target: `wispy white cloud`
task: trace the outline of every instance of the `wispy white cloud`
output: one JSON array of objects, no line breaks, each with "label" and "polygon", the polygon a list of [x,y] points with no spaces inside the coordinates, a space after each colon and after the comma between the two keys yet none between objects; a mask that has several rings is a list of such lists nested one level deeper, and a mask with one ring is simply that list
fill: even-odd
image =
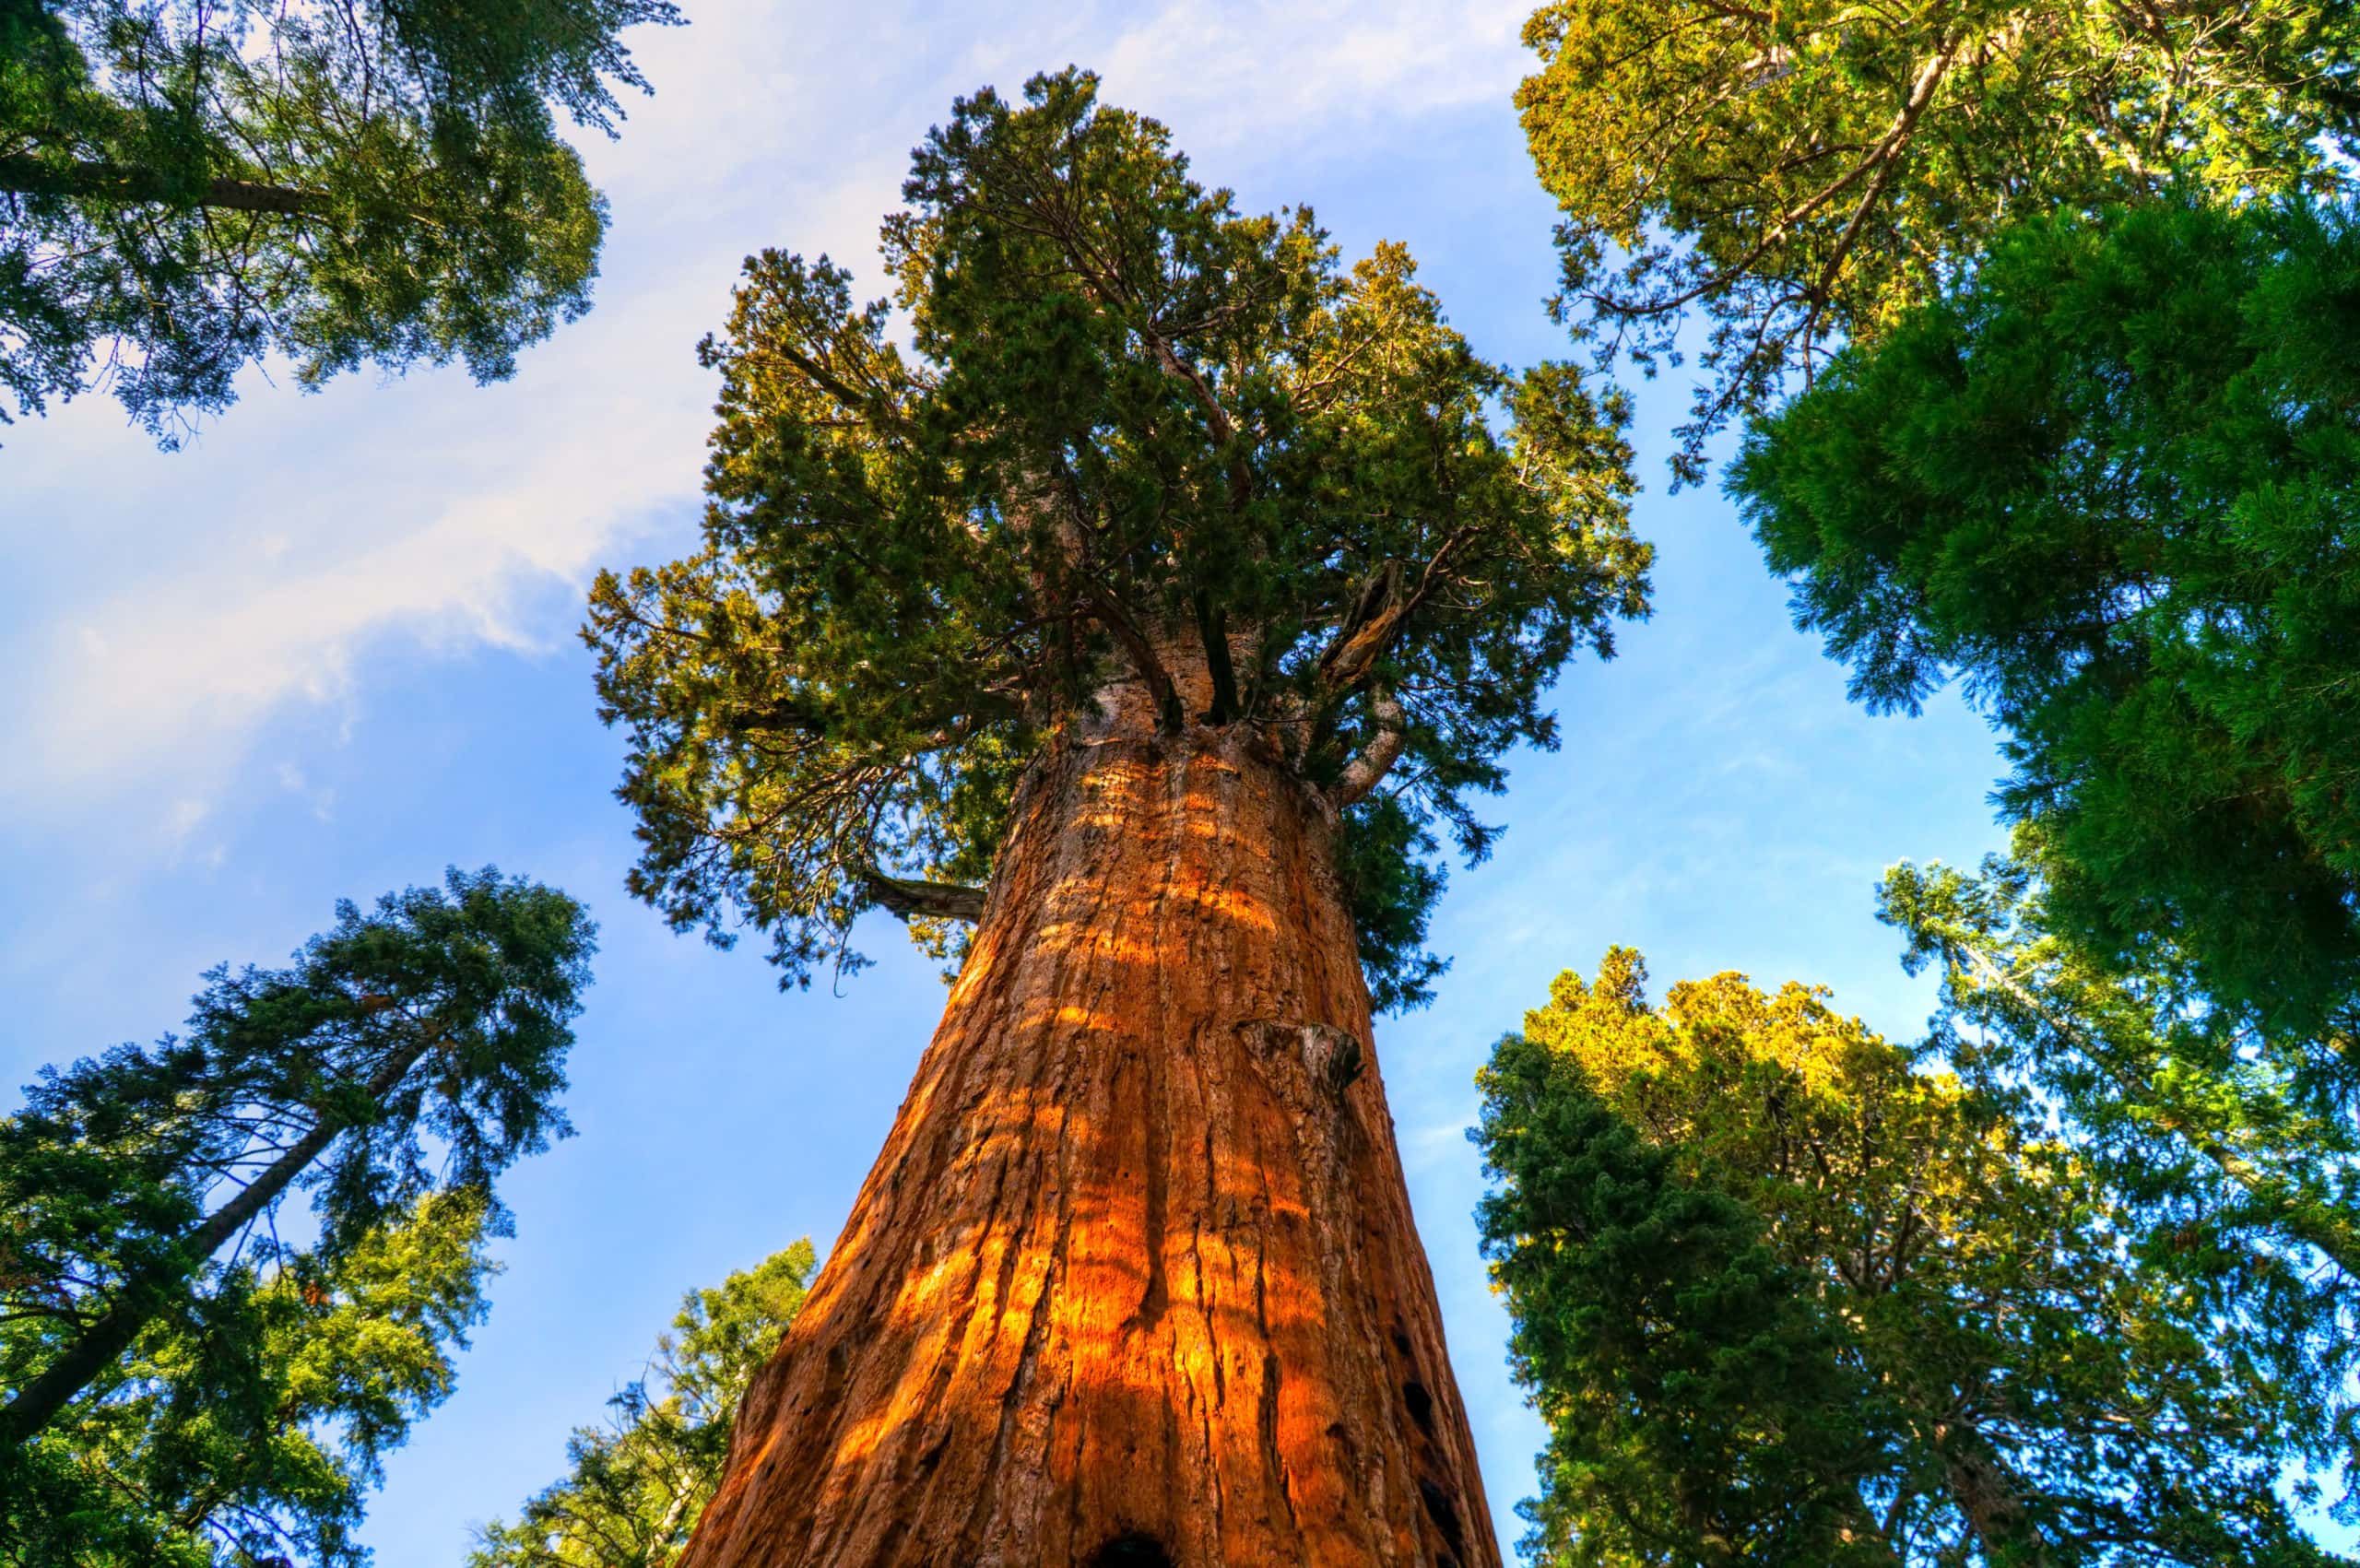
[{"label": "wispy white cloud", "polygon": [[[1068,46],[1073,60],[1102,71],[1110,96],[1174,124],[1183,145],[1201,152],[1253,147],[1264,158],[1299,158],[1309,148],[1366,136],[1374,125],[1390,139],[1423,115],[1476,102],[1504,104],[1525,67],[1517,35],[1530,6],[1522,0],[1266,0],[1259,4],[1205,5],[1174,0],[1151,11],[1122,4],[1084,7],[1044,41],[1050,53]],[[1000,73],[1007,89],[1043,51],[1042,43],[1019,37],[974,53],[977,66]]]}]

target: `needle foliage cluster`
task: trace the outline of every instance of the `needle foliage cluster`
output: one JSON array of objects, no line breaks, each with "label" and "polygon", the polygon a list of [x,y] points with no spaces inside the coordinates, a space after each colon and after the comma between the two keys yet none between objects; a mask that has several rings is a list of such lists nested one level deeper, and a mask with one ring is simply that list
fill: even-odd
[{"label": "needle foliage cluster", "polygon": [[[1942,989],[1929,1047],[1988,1093],[2042,1112],[2070,1136],[2075,1149],[2141,1217],[2141,1267],[2177,1278],[2204,1299],[2219,1346],[2270,1391],[2283,1441],[2312,1468],[2360,1476],[2360,1413],[2352,1392],[2360,1332],[2360,1128],[2349,1068],[2354,1044],[2347,1028],[2312,1035],[2268,1030],[2207,996],[2166,950],[2139,969],[2101,962],[2052,923],[2037,833],[2023,831],[2012,856],[1992,856],[1973,875],[1939,865],[1895,867],[1880,888],[1880,916],[1906,936],[1906,966],[1937,973]],[[2347,1492],[2338,1515],[2354,1517],[2360,1502]]]},{"label": "needle foliage cluster", "polygon": [[1516,94],[1537,171],[1562,206],[1563,313],[1611,360],[1622,356],[1647,373],[1684,362],[1680,331],[1692,313],[1705,321],[1694,410],[1674,473],[1701,477],[1705,442],[1720,427],[1774,407],[1794,372],[1811,373],[1841,346],[1877,341],[1910,309],[1972,273],[1998,233],[2026,217],[2087,217],[2188,185],[2229,202],[2342,189],[2352,169],[2320,148],[2352,146],[2360,124],[2360,15],[2338,0],[2028,4],[2022,0],[1935,0],[1918,5],[1809,0],[1752,6],[1726,0],[1551,0],[1528,21],[1524,39],[1540,63]]},{"label": "needle foliage cluster", "polygon": [[[681,928],[765,930],[787,984],[848,961],[851,922],[873,903],[934,919],[990,874],[1019,777],[1059,730],[1127,683],[1159,705],[1164,725],[1254,725],[1312,785],[1332,788],[1382,731],[1401,741],[1388,778],[1346,808],[1341,851],[1374,991],[1386,1006],[1422,999],[1437,963],[1422,947],[1440,833],[1480,858],[1493,838],[1469,799],[1501,786],[1506,749],[1556,740],[1541,695],[1577,648],[1611,653],[1615,620],[1645,613],[1649,550],[1628,532],[1624,409],[1557,364],[1517,372],[1478,358],[1395,243],[1347,268],[1308,209],[1243,215],[1227,191],[1199,185],[1159,124],[1100,102],[1094,77],[1074,71],[1033,78],[1020,103],[985,90],[962,101],[919,149],[881,243],[891,298],[860,303],[846,267],[773,250],[749,260],[726,331],[703,348],[721,383],[703,550],[671,565],[598,579],[589,628],[607,715],[631,736],[625,785],[645,849],[631,885]],[[1210,706],[1184,713],[1162,662],[1198,648],[1210,666]]]},{"label": "needle foliage cluster", "polygon": [[195,419],[230,404],[240,370],[281,355],[307,388],[367,361],[388,369],[463,360],[479,381],[511,374],[516,352],[586,310],[608,212],[558,122],[610,132],[622,113],[615,91],[646,87],[618,35],[631,25],[678,21],[671,0],[0,0],[0,422],[105,381],[133,417],[169,445]]},{"label": "needle foliage cluster", "polygon": [[2211,998],[2277,1032],[2308,1035],[2352,1013],[2360,991],[2360,229],[2346,209],[2160,202],[2101,221],[2036,220],[2012,230],[1967,281],[1904,318],[1870,349],[1842,354],[1814,387],[1756,427],[1730,481],[1773,570],[1792,579],[1797,619],[1852,667],[1854,694],[1874,707],[1912,711],[1942,681],[1957,679],[2003,732],[2013,772],[1997,796],[2009,817],[2038,826],[2047,923],[2095,953],[2137,970],[2165,950],[2190,968]]},{"label": "needle foliage cluster", "polygon": [[1593,983],[1569,972],[1486,1068],[1480,1141],[1497,1186],[1479,1213],[1493,1273],[1515,1315],[1514,1362],[1552,1431],[1528,1546],[1541,1562],[1702,1564],[1807,1562],[1947,1564],[2328,1563],[2278,1495],[2283,1466],[2321,1457],[2319,1412],[2249,1355],[2254,1338],[2221,1316],[2250,1263],[2227,1248],[2191,1243],[2176,1220],[1994,1081],[1961,1079],[1831,1009],[1824,992],[1792,984],[1768,996],[1733,973],[1674,986],[1661,1007],[1649,1004],[1637,955],[1614,949]]}]

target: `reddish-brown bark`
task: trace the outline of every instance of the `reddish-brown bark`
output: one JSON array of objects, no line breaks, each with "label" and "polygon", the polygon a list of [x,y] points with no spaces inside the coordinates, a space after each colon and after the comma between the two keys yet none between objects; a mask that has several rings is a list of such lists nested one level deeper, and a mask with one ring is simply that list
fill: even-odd
[{"label": "reddish-brown bark", "polygon": [[1021,1568],[1127,1564],[1494,1567],[1500,1561],[1372,1050],[1368,997],[1329,852],[1332,809],[1245,724],[1157,733],[1153,704],[1136,693],[1065,732],[1032,766],[966,963],[884,1149],[795,1328],[744,1401],[724,1482],[702,1517],[683,1568]]}]

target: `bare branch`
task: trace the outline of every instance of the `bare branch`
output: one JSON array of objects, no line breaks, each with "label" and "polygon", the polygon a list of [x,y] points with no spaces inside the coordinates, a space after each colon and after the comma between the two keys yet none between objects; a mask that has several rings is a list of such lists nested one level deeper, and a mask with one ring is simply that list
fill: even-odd
[{"label": "bare branch", "polygon": [[876,904],[906,922],[914,917],[976,922],[981,918],[985,902],[985,890],[976,887],[895,878],[885,874],[872,864],[862,868],[859,874],[863,885]]},{"label": "bare branch", "polygon": [[1354,805],[1376,786],[1402,754],[1407,743],[1406,715],[1398,701],[1386,689],[1375,688],[1371,691],[1371,711],[1376,732],[1347,767],[1334,790],[1339,809]]}]

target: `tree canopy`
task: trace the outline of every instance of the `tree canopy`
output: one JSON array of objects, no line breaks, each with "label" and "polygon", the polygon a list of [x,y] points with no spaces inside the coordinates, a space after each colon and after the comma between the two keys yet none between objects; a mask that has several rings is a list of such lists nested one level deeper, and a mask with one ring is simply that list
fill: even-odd
[{"label": "tree canopy", "polygon": [[[483,1253],[487,1210],[480,1189],[461,1188],[423,1197],[413,1211],[392,1211],[336,1255],[273,1243],[245,1247],[184,1300],[148,1323],[118,1361],[105,1368],[65,1421],[0,1462],[0,1562],[10,1568],[115,1568],[115,1564],[182,1568],[299,1562],[322,1568],[363,1568],[371,1555],[356,1538],[368,1493],[382,1479],[382,1460],[454,1386],[454,1355],[485,1311],[484,1284],[496,1268]],[[0,1328],[0,1355],[22,1365],[17,1340],[38,1326],[14,1314]]]},{"label": "tree canopy", "polygon": [[2022,0],[1943,0],[1907,6],[1819,0],[1758,6],[1723,0],[1550,0],[1528,22],[1524,38],[1542,62],[1516,95],[1538,171],[1563,208],[1564,311],[1612,358],[1619,350],[1648,372],[1682,360],[1675,341],[1687,311],[1707,317],[1695,408],[1675,474],[1699,477],[1703,442],[1729,417],[1762,413],[1798,369],[1809,374],[1840,344],[1880,338],[1908,308],[1970,274],[1995,234],[2014,219],[2057,213],[2090,217],[2106,205],[2155,196],[2184,181],[2228,200],[2339,188],[2352,169],[2321,146],[2350,147],[2360,119],[2360,15],[2330,0],[2028,4]]},{"label": "tree canopy", "polygon": [[1874,707],[1908,710],[1953,678],[2004,731],[2013,771],[1998,796],[2009,816],[2039,826],[2047,921],[2095,954],[2133,969],[2167,948],[2213,1000],[2286,1035],[2314,1035],[2360,999],[2360,573],[2349,523],[2360,466],[2360,374],[2348,349],[2360,327],[2360,231],[2346,209],[2159,203],[2099,221],[2033,220],[2006,236],[1971,277],[1894,324],[1872,351],[1850,351],[1750,437],[1729,481],[1773,570],[1793,579],[1796,619],[1853,668],[1853,693]]},{"label": "tree canopy", "polygon": [[606,1426],[578,1428],[568,1444],[569,1474],[526,1502],[515,1524],[497,1520],[484,1529],[467,1568],[668,1568],[685,1546],[723,1473],[736,1412],[753,1376],[768,1360],[800,1310],[816,1258],[807,1237],[748,1269],[731,1273],[718,1288],[688,1291],[671,1331],[658,1338],[650,1375],[632,1381],[608,1402],[615,1413]]},{"label": "tree canopy", "polygon": [[[350,904],[283,970],[212,971],[185,1035],[46,1070],[0,1129],[0,1494],[8,1498],[10,1531],[40,1562],[86,1560],[65,1550],[117,1536],[185,1542],[202,1562],[207,1539],[252,1551],[294,1544],[322,1565],[359,1561],[348,1534],[378,1456],[450,1386],[447,1350],[481,1314],[482,1235],[505,1228],[493,1184],[506,1165],[570,1130],[556,1100],[593,944],[590,922],[565,894],[486,870],[384,897],[370,914]],[[311,1190],[316,1240],[303,1246],[281,1240],[277,1216],[295,1189]]]},{"label": "tree canopy", "polygon": [[621,114],[615,89],[646,87],[618,35],[631,25],[679,20],[671,0],[374,0],[261,5],[257,0],[0,0],[0,423],[105,381],[134,417],[169,445],[191,419],[227,407],[240,369],[283,354],[307,388],[368,360],[390,369],[463,359],[479,381],[511,374],[516,352],[586,310],[607,213],[555,117],[611,133]]},{"label": "tree canopy", "polygon": [[[749,259],[726,333],[703,348],[722,383],[702,551],[666,567],[599,578],[585,634],[599,654],[604,713],[631,733],[625,785],[645,848],[631,886],[682,928],[768,930],[786,983],[847,962],[850,923],[872,904],[923,920],[972,917],[1006,829],[1013,784],[1050,736],[1120,686],[1146,692],[1167,726],[1252,725],[1346,812],[1340,855],[1379,1005],[1420,1000],[1438,962],[1422,949],[1439,823],[1471,857],[1492,843],[1469,797],[1499,787],[1508,746],[1555,741],[1540,695],[1577,647],[1611,652],[1613,619],[1645,613],[1648,549],[1629,535],[1622,404],[1593,398],[1564,366],[1514,371],[1476,358],[1393,243],[1347,270],[1307,208],[1245,217],[1225,191],[1200,186],[1157,123],[1098,102],[1095,78],[1075,70],[1032,79],[1021,106],[987,89],[963,100],[915,153],[902,210],[882,228],[892,300],[856,304],[844,267],[775,251]],[[1210,666],[1210,705],[1185,713],[1168,664],[1185,645]]]},{"label": "tree canopy", "polygon": [[2021,1564],[2327,1562],[2275,1494],[2283,1463],[2317,1456],[2285,1423],[2303,1408],[2224,1341],[2194,1270],[2144,1266],[2155,1219],[2023,1106],[1930,1067],[1826,1006],[1826,993],[1794,984],[1766,996],[1735,973],[1674,986],[1660,1008],[1646,1002],[1638,956],[1614,949],[1594,984],[1568,973],[1487,1068],[1481,1142],[1499,1187],[1480,1210],[1487,1247],[1516,1322],[1516,1360],[1552,1430],[1531,1542],[1545,1562],[1699,1563],[1803,1561]]},{"label": "tree canopy", "polygon": [[2012,857],[1990,856],[1974,876],[1939,865],[1895,867],[1880,888],[1880,916],[1907,936],[1906,966],[1936,966],[1942,1001],[1929,1045],[1983,1090],[2059,1120],[2077,1151],[2140,1216],[2141,1265],[2203,1298],[2217,1345],[2273,1392],[2287,1444],[2322,1468],[2360,1456],[2360,1419],[2350,1389],[2360,1337],[2360,1118],[2354,1118],[2348,1033],[2292,1037],[2261,1029],[2193,990],[2168,951],[2131,973],[2100,963],[2050,928],[2038,834],[2024,831]]}]

